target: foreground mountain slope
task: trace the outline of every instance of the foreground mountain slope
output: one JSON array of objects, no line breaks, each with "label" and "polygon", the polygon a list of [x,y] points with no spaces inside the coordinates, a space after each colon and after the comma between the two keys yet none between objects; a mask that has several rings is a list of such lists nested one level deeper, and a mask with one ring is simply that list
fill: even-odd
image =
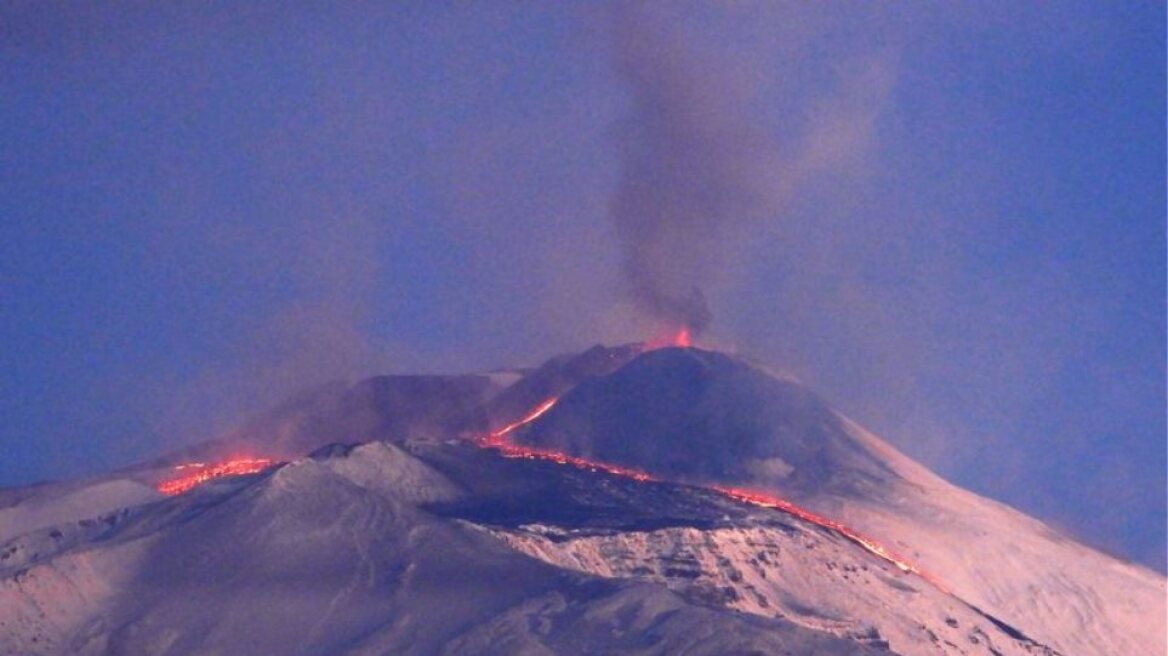
[{"label": "foreground mountain slope", "polygon": [[122,508],[138,505],[159,499],[163,496],[144,482],[128,478],[113,477],[94,480],[60,483],[45,483],[0,494],[0,544],[31,531],[94,517]]},{"label": "foreground mountain slope", "polygon": [[513,550],[487,530],[423,510],[418,504],[453,503],[464,494],[457,484],[395,446],[374,443],[283,466],[271,474],[209,484],[189,494],[104,517],[95,523],[63,528],[65,535],[29,534],[3,547],[6,554],[0,587],[0,653],[159,654],[214,653],[586,653],[607,652],[720,654],[735,650],[769,653],[862,654],[875,648],[779,619],[743,615],[689,602],[659,585],[598,579],[555,568]]}]

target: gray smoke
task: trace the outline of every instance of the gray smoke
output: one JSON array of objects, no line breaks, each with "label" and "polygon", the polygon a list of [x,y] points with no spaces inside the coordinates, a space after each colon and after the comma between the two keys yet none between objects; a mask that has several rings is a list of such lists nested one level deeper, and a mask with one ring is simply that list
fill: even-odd
[{"label": "gray smoke", "polygon": [[713,319],[702,289],[724,264],[721,252],[727,240],[741,226],[765,213],[771,204],[765,177],[770,156],[767,137],[740,115],[741,97],[726,70],[703,70],[652,16],[627,5],[613,12],[617,71],[631,93],[631,110],[617,130],[623,171],[610,209],[622,250],[622,272],[626,290],[637,309],[670,328],[687,327],[696,333],[706,328]]}]

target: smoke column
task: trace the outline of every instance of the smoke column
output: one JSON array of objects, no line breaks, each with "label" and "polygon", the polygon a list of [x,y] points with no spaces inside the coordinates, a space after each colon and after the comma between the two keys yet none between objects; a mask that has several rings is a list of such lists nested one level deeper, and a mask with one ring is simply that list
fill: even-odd
[{"label": "smoke column", "polygon": [[669,328],[687,327],[696,334],[704,330],[713,319],[702,290],[724,263],[723,249],[736,228],[767,211],[771,201],[763,176],[768,168],[767,137],[736,114],[741,106],[726,70],[701,70],[654,17],[627,5],[612,11],[616,70],[631,93],[631,111],[617,129],[622,172],[610,209],[622,251],[622,276],[626,291],[638,311]]}]

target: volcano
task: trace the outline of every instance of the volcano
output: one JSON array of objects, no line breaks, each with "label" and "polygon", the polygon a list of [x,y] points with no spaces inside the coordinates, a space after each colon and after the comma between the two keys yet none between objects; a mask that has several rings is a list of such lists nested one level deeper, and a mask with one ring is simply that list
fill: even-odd
[{"label": "volcano", "polygon": [[334,384],[302,394],[209,442],[99,477],[0,491],[0,653],[9,654],[880,654],[1164,654],[1166,579],[1151,571],[1098,552],[1019,512],[951,485],[850,420],[796,380],[741,357],[687,346],[628,344],[554,357],[540,366],[454,376],[380,376],[351,385]]},{"label": "volcano", "polygon": [[545,419],[523,434],[527,443],[652,470],[666,478],[704,483],[781,487],[785,493],[803,496],[826,493],[855,497],[887,494],[898,474],[877,451],[847,429],[845,421],[802,385],[723,354],[692,348],[664,348],[651,351],[611,376],[586,381],[567,393]]}]

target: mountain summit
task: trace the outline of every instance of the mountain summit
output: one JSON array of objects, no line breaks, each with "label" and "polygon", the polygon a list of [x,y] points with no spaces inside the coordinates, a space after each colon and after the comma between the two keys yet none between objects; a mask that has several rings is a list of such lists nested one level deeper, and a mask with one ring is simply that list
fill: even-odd
[{"label": "mountain summit", "polygon": [[566,393],[545,417],[523,433],[523,442],[644,469],[671,479],[717,484],[776,487],[801,496],[828,493],[844,496],[868,496],[885,492],[896,474],[876,452],[849,431],[844,421],[814,394],[793,380],[777,377],[749,363],[718,352],[689,348],[662,348],[645,353],[612,375],[586,380]]},{"label": "mountain summit", "polygon": [[1164,649],[1166,580],[1149,570],[1103,555],[1006,506],[954,487],[843,416],[802,385],[741,358],[703,349],[623,346],[555,357],[539,367],[448,377],[384,376],[304,394],[208,443],[100,478],[0,491],[0,654],[106,654],[271,653],[294,654],[1161,654]]}]

